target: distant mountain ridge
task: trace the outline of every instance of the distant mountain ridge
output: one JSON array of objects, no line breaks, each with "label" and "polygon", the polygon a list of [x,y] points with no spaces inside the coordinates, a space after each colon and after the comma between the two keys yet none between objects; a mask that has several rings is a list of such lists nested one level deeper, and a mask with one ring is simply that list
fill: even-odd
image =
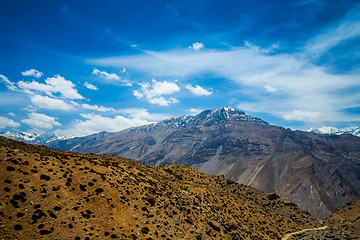
[{"label": "distant mountain ridge", "polygon": [[184,116],[163,121],[158,123],[132,128],[113,133],[104,132],[84,137],[51,142],[46,145],[57,149],[74,151],[83,153],[114,154],[127,158],[134,159],[149,165],[161,165],[175,162],[184,164],[208,174],[223,175],[228,179],[271,193],[275,192],[282,198],[296,203],[304,210],[319,218],[325,218],[333,213],[348,201],[360,199],[360,138],[350,135],[321,135],[307,132],[295,131],[271,125],[258,118],[247,115],[243,112],[232,108],[224,107],[213,110],[206,110],[195,116]]},{"label": "distant mountain ridge", "polygon": [[218,125],[226,121],[237,121],[250,122],[262,125],[268,125],[268,123],[258,118],[247,115],[243,112],[230,107],[223,107],[218,109],[212,110],[206,110],[195,116],[188,116],[174,117],[160,122],[133,128],[131,131],[136,132],[149,132],[160,129],[164,128],[169,129],[183,129],[202,125],[207,126],[213,125]]},{"label": "distant mountain ridge", "polygon": [[338,135],[343,134],[352,134],[352,135],[360,137],[360,127],[355,127],[343,128],[339,129],[334,127],[323,127],[319,128],[311,128],[306,131],[320,134],[334,134]]},{"label": "distant mountain ridge", "polygon": [[20,141],[33,144],[44,144],[52,141],[59,140],[64,140],[72,138],[72,136],[68,136],[60,137],[51,132],[39,134],[34,133],[22,132],[14,132],[6,131],[8,132],[1,133],[0,136],[6,137],[11,139]]}]

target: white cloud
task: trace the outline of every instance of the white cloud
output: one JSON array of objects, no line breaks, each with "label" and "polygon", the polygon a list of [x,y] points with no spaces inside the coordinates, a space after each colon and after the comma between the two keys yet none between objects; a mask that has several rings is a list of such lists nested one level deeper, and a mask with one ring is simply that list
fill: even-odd
[{"label": "white cloud", "polygon": [[195,50],[196,51],[201,50],[199,49],[204,48],[204,45],[202,43],[196,42],[197,43],[193,43],[192,46],[188,47]]},{"label": "white cloud", "polygon": [[79,120],[73,124],[73,126],[67,129],[60,130],[56,130],[55,133],[60,136],[71,135],[76,137],[79,136],[84,136],[103,131],[112,132],[120,131],[121,130],[132,127],[137,126],[148,124],[150,123],[149,121],[136,118],[128,118],[121,116],[115,116],[114,118],[104,117],[100,115],[88,114],[82,114],[80,115],[87,120]]},{"label": "white cloud", "polygon": [[152,104],[156,104],[162,106],[167,106],[170,104],[168,103],[172,103],[170,101],[165,99],[165,98],[161,96],[162,97],[155,97],[148,99],[148,102]]},{"label": "white cloud", "polygon": [[34,113],[28,113],[29,119],[24,119],[20,121],[30,126],[35,129],[40,129],[47,130],[51,129],[55,126],[60,126],[61,124],[54,119],[56,118],[48,116],[44,114]]},{"label": "white cloud", "polygon": [[190,108],[192,109],[186,110],[189,112],[194,115],[196,115],[202,112],[204,110],[200,109]]},{"label": "white cloud", "polygon": [[29,94],[33,93],[31,92],[34,91],[43,92],[47,94],[48,95],[52,95],[53,91],[52,92],[52,87],[49,85],[40,83],[34,80],[32,82],[28,82],[20,81],[18,82],[18,86],[25,92]]},{"label": "white cloud", "polygon": [[193,87],[193,86],[189,84],[189,85],[186,86],[186,89],[190,90],[193,94],[201,96],[207,96],[212,94],[214,92],[210,91],[209,91],[203,88],[198,85],[195,86],[197,87]]},{"label": "white cloud", "polygon": [[60,99],[51,98],[46,96],[36,95],[35,95],[31,97],[31,103],[40,108],[54,110],[62,110],[66,111],[75,110],[75,106],[71,105]]},{"label": "white cloud", "polygon": [[321,113],[319,112],[312,112],[306,111],[294,110],[294,111],[284,114],[283,116],[285,120],[290,120],[303,121],[307,121],[314,122],[318,121],[321,116]]},{"label": "white cloud", "polygon": [[97,75],[107,80],[120,80],[120,77],[117,75],[113,73],[110,74],[105,71],[101,71],[95,68],[92,73],[93,75]]},{"label": "white cloud", "polygon": [[2,129],[8,127],[19,127],[20,125],[20,123],[18,123],[8,118],[1,116],[0,117],[0,129]]},{"label": "white cloud", "polygon": [[137,99],[140,99],[144,97],[144,93],[143,95],[140,91],[136,90],[135,90],[134,89],[133,94]]},{"label": "white cloud", "polygon": [[[101,79],[105,80],[105,82],[113,84],[120,84],[124,86],[132,86],[132,84],[128,79],[124,79],[120,78],[121,77],[114,73],[108,73],[105,71],[101,71],[95,68],[92,73],[94,75],[100,76]],[[126,69],[124,67],[121,71],[121,73],[126,73]]]},{"label": "white cloud", "polygon": [[125,79],[124,78],[122,85],[130,87],[133,86],[131,82],[129,80]]},{"label": "white cloud", "polygon": [[131,118],[138,119],[142,119],[150,121],[157,121],[167,119],[172,117],[166,114],[153,113],[149,113],[147,109],[143,108],[129,108],[127,109],[122,109],[118,111],[120,112],[130,116]]},{"label": "white cloud", "polygon": [[16,116],[16,114],[12,112],[9,112],[8,115],[12,116]]},{"label": "white cloud", "polygon": [[274,87],[269,85],[265,85],[264,87],[267,92],[271,92],[272,93],[277,91],[278,89]]},{"label": "white cloud", "polygon": [[1,74],[0,75],[0,81],[4,82],[7,88],[12,91],[16,91],[17,89],[17,88],[14,83],[10,81],[7,77]]},{"label": "white cloud", "polygon": [[360,20],[347,20],[327,30],[326,32],[319,35],[309,41],[308,42],[305,47],[306,52],[310,54],[314,54],[317,56],[338,45],[338,44],[350,39],[352,39],[360,36]]},{"label": "white cloud", "polygon": [[164,99],[163,95],[169,95],[174,93],[180,91],[180,89],[178,85],[174,82],[170,82],[164,81],[163,82],[153,79],[151,83],[147,82],[145,83],[141,83],[141,89],[139,90],[135,90],[134,89],[133,94],[136,98],[141,99],[145,98],[149,103],[153,104],[157,104],[163,106],[167,106],[171,103],[173,103],[180,102],[175,98]]},{"label": "white cloud", "polygon": [[101,111],[99,112],[115,111],[115,109],[113,108],[108,108],[103,106],[93,105],[85,104],[80,105],[82,106],[82,108],[90,110]]},{"label": "white cloud", "polygon": [[176,83],[175,82],[171,82],[163,81],[164,82],[157,81],[154,79],[152,80],[152,84],[151,86],[147,84],[145,86],[143,89],[147,97],[151,97],[165,95],[169,95],[179,91],[180,89]]},{"label": "white cloud", "polygon": [[148,102],[152,104],[156,104],[162,106],[167,106],[172,103],[178,103],[179,101],[178,99],[174,98],[165,99],[165,98],[161,96],[159,97],[155,97],[148,99]]},{"label": "white cloud", "polygon": [[[148,51],[143,54],[138,55],[99,59],[90,61],[92,63],[108,66],[117,67],[125,66],[133,69],[148,77],[177,78],[181,81],[191,81],[196,77],[203,74],[210,74],[216,78],[223,78],[238,84],[239,88],[232,90],[238,94],[250,99],[249,103],[242,103],[240,108],[246,111],[267,113],[283,117],[283,112],[287,113],[296,110],[322,113],[317,120],[322,121],[354,121],[355,117],[340,111],[345,108],[358,107],[360,97],[356,91],[349,91],[345,94],[334,96],[340,88],[347,89],[356,89],[360,86],[358,74],[334,74],[323,67],[312,64],[311,60],[304,57],[303,53],[283,54],[270,54],[265,51],[258,50],[244,46],[227,50],[210,50],[198,52],[183,51],[179,50],[173,51],[154,52]],[[152,85],[146,82],[141,89],[133,92],[138,99],[145,99],[150,102]],[[268,91],[282,89],[275,94],[263,95],[264,89]],[[169,104],[161,99],[156,99],[151,101],[164,105]]]},{"label": "white cloud", "polygon": [[86,88],[93,90],[98,90],[98,88],[92,84],[91,84],[87,82],[85,82],[84,85]]},{"label": "white cloud", "polygon": [[39,77],[43,76],[43,73],[38,71],[34,69],[30,69],[32,70],[27,70],[27,71],[20,73],[24,76],[32,76],[36,78],[41,78]]},{"label": "white cloud", "polygon": [[19,81],[17,85],[27,93],[31,93],[33,91],[43,92],[48,95],[52,97],[54,93],[60,93],[62,97],[69,99],[83,99],[83,97],[78,93],[76,89],[74,89],[75,85],[70,81],[59,75],[55,75],[55,77],[47,78],[45,81],[46,85],[35,81],[29,82]]}]

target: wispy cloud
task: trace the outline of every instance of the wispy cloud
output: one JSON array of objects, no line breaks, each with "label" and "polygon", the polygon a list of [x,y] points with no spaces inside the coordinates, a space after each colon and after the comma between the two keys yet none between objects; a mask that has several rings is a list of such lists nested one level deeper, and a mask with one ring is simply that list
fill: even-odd
[{"label": "wispy cloud", "polygon": [[305,121],[315,122],[318,121],[321,116],[321,113],[319,112],[314,112],[304,111],[294,110],[294,111],[284,114],[284,119],[288,120]]},{"label": "wispy cloud", "polygon": [[43,73],[38,71],[39,70],[31,69],[26,71],[25,71],[21,73],[23,76],[32,76],[36,78],[41,78],[39,77],[43,76]]},{"label": "wispy cloud", "polygon": [[129,116],[132,118],[137,119],[141,119],[149,121],[157,121],[165,119],[172,117],[171,116],[167,114],[154,113],[150,113],[148,109],[142,108],[126,108],[128,109],[123,109],[117,110],[121,113]]},{"label": "wispy cloud", "polygon": [[114,108],[110,108],[102,106],[94,105],[85,104],[81,104],[81,107],[85,109],[98,111],[102,112],[115,111],[115,109]]},{"label": "wispy cloud", "polygon": [[93,75],[97,75],[105,79],[110,81],[114,80],[117,81],[115,80],[120,80],[120,77],[116,74],[112,73],[110,74],[105,71],[101,71],[95,68],[92,73]]},{"label": "wispy cloud", "polygon": [[[248,100],[239,102],[239,107],[246,111],[267,113],[290,120],[295,111],[315,113],[321,113],[315,118],[319,121],[352,121],[357,118],[345,113],[342,109],[352,107],[358,107],[360,103],[360,97],[356,91],[349,91],[345,94],[338,94],[334,96],[339,89],[355,89],[360,87],[359,75],[355,73],[351,74],[333,74],[325,68],[314,64],[309,53],[312,49],[308,46],[315,46],[322,51],[353,38],[358,35],[358,30],[352,30],[341,23],[338,28],[334,28],[331,33],[320,35],[316,38],[311,39],[301,52],[289,53],[275,53],[267,49],[261,48],[247,42],[243,47],[234,47],[228,50],[208,49],[197,52],[184,50],[152,51],[146,51],[142,54],[89,60],[89,63],[114,67],[126,67],[151,78],[162,78],[177,79],[186,86],[196,77],[205,74],[218,78],[223,78],[238,84],[239,88],[232,90]],[[152,88],[150,84],[144,84],[141,91],[134,91],[134,95],[139,98],[146,98],[145,92]],[[321,47],[315,43],[320,43],[327,36],[328,45]],[[302,118],[298,116],[297,119],[303,121],[314,121],[315,117],[307,118]],[[354,21],[351,26],[358,26],[358,22]],[[345,32],[340,38],[336,33]]]},{"label": "wispy cloud", "polygon": [[98,88],[92,84],[91,84],[87,82],[85,82],[84,85],[86,88],[93,90],[98,90]]},{"label": "wispy cloud", "polygon": [[11,82],[7,77],[1,74],[0,75],[0,79],[5,85],[8,89],[12,91],[16,91],[17,90],[17,86],[16,88],[15,83]]},{"label": "wispy cloud", "polygon": [[151,83],[150,82],[140,83],[141,89],[133,91],[133,95],[137,98],[140,99],[144,99],[150,103],[159,105],[164,106],[168,106],[169,104],[179,102],[176,98],[171,97],[167,99],[165,99],[163,95],[169,95],[174,93],[180,91],[180,89],[178,85],[174,82],[170,82],[164,81],[163,82],[153,79]]},{"label": "wispy cloud", "polygon": [[[101,71],[95,68],[92,73],[94,75],[98,76],[107,83],[112,84],[120,84],[126,86],[132,86],[131,82],[129,80],[125,79],[123,79],[118,75],[114,73],[109,73],[105,71]],[[121,73],[126,73],[126,69],[123,67],[121,71]]]},{"label": "wispy cloud", "polygon": [[273,93],[277,91],[278,90],[274,87],[269,85],[265,85],[264,87],[267,92],[269,92]]},{"label": "wispy cloud", "polygon": [[197,84],[194,88],[191,84],[185,86],[186,88],[186,89],[190,90],[193,94],[201,96],[207,96],[212,94],[214,92],[210,91],[209,91],[198,85]]},{"label": "wispy cloud", "polygon": [[314,56],[318,56],[322,54],[332,48],[335,47],[344,42],[358,37],[360,36],[360,24],[359,15],[356,20],[352,18],[354,17],[350,15],[349,19],[345,19],[344,21],[340,23],[336,26],[330,28],[325,32],[315,37],[309,41],[304,48],[307,54]]}]

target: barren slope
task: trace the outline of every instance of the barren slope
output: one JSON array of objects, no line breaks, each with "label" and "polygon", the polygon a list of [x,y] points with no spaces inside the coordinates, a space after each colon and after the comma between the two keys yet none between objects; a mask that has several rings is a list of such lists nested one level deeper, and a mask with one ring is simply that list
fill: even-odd
[{"label": "barren slope", "polygon": [[43,146],[33,146],[0,137],[0,181],[1,185],[0,204],[0,239],[109,239],[113,238],[136,239],[246,239],[251,236],[252,239],[279,239],[287,233],[303,229],[321,226],[317,221],[291,203],[282,201],[275,194],[269,195],[249,187],[243,186],[227,180],[220,176],[207,175],[180,164],[171,164],[160,167],[146,166],[140,163],[111,155],[88,155],[51,149]]}]

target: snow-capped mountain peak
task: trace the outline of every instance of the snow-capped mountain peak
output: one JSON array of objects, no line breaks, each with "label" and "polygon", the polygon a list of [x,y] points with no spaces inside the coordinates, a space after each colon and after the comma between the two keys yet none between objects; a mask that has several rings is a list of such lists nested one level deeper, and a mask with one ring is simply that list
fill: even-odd
[{"label": "snow-capped mountain peak", "polygon": [[353,127],[343,128],[339,129],[335,127],[323,127],[319,128],[311,128],[306,131],[320,134],[333,134],[337,135],[344,134],[352,134],[352,135],[360,137],[360,127]]},{"label": "snow-capped mountain peak", "polygon": [[28,143],[37,144],[43,144],[56,140],[64,140],[69,139],[74,137],[72,136],[66,136],[60,137],[51,132],[39,134],[35,133],[23,132],[14,132],[6,131],[8,132],[1,133],[0,136],[2,136],[11,139]]}]

